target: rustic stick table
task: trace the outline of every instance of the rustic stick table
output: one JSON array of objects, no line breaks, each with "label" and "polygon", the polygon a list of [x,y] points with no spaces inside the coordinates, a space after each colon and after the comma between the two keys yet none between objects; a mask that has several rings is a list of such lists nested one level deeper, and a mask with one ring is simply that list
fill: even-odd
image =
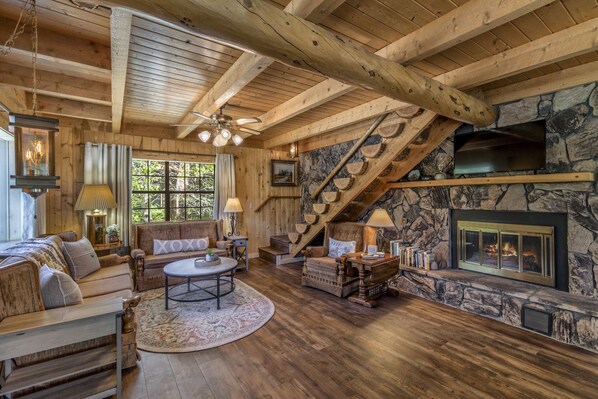
[{"label": "rustic stick table", "polygon": [[[386,253],[384,258],[370,260],[364,259],[360,256],[356,257],[349,257],[346,262],[358,270],[359,276],[359,291],[348,298],[351,302],[357,303],[371,308],[377,305],[375,299],[385,294],[390,293],[388,289],[388,280],[394,276],[399,272],[399,258]],[[392,295],[397,295],[393,290]]]}]

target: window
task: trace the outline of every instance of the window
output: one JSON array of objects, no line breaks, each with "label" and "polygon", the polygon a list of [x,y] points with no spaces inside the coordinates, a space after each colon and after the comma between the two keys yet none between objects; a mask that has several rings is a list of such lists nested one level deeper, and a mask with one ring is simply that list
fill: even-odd
[{"label": "window", "polygon": [[10,189],[10,181],[9,176],[15,174],[14,143],[12,136],[6,131],[0,128],[0,224],[0,242],[12,241],[21,239],[22,231],[22,217],[21,190],[15,189]]},{"label": "window", "polygon": [[211,219],[213,214],[214,194],[214,164],[134,159],[132,166],[132,223]]}]

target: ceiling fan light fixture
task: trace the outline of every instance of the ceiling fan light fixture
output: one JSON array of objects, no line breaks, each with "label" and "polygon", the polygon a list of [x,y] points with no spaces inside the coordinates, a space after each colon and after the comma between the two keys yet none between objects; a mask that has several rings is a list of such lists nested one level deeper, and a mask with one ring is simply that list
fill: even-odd
[{"label": "ceiling fan light fixture", "polygon": [[211,138],[211,134],[212,135],[210,131],[204,130],[198,134],[199,139],[203,142],[205,143]]},{"label": "ceiling fan light fixture", "polygon": [[226,128],[222,128],[220,132],[220,134],[224,139],[228,141],[231,137],[232,136],[231,132],[227,129]]},{"label": "ceiling fan light fixture", "polygon": [[235,134],[232,138],[232,140],[236,146],[240,145],[243,141],[245,139],[239,135]]}]

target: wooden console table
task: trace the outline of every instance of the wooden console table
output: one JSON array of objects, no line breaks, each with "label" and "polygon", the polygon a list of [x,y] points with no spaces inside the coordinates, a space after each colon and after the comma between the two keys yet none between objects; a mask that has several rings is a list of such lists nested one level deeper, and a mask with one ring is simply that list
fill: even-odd
[{"label": "wooden console table", "polygon": [[[72,398],[102,398],[115,396],[120,399],[122,390],[121,373],[122,368],[121,343],[122,318],[123,308],[121,297],[107,300],[8,317],[0,322],[0,361],[4,362],[4,370],[0,385],[0,396],[5,395],[39,385],[61,380],[65,377],[74,377],[79,374],[112,365],[112,369],[101,371],[23,396],[28,399],[43,398]],[[116,345],[109,345],[23,367],[14,368],[12,359],[22,356],[109,335],[116,335]]]},{"label": "wooden console table", "polygon": [[[350,267],[357,268],[359,275],[359,292],[347,298],[352,302],[358,303],[371,308],[377,305],[375,299],[388,293],[388,280],[394,276],[399,272],[399,258],[385,253],[385,257],[373,260],[367,260],[360,257],[351,257],[347,259],[347,263],[350,263]],[[392,294],[397,295],[394,291]]]}]

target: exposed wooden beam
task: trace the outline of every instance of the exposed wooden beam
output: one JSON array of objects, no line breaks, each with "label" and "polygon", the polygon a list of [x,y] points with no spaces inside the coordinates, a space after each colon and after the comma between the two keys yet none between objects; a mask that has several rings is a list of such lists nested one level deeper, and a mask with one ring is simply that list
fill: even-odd
[{"label": "exposed wooden beam", "polygon": [[[207,116],[212,115],[245,87],[250,82],[275,61],[271,58],[249,53],[243,53],[231,67],[221,77],[207,93],[193,106],[192,111],[201,113]],[[293,0],[283,10],[316,23],[323,19],[345,0]],[[184,138],[197,127],[191,126],[179,126],[177,130],[177,138]],[[191,114],[186,114],[179,124],[195,124],[203,120]]]},{"label": "exposed wooden beam", "polygon": [[[550,3],[555,0],[533,0],[529,1],[513,0],[472,0],[378,51],[375,53],[389,60],[403,64],[409,64],[444,50],[537,9]],[[301,93],[260,116],[262,123],[251,125],[255,129],[264,130],[356,89],[355,87],[330,79],[328,79]]]},{"label": "exposed wooden beam", "polygon": [[573,87],[598,81],[598,60],[590,63],[580,65],[534,78],[521,82],[486,91],[484,94],[485,99],[493,104],[499,104],[533,96],[546,94]]},{"label": "exposed wooden beam", "polygon": [[196,0],[192,2],[181,0],[166,2],[152,2],[140,0],[123,0],[109,1],[101,0],[102,3],[129,7],[139,12],[186,30],[204,36],[273,58],[285,64],[319,74],[425,108],[442,115],[477,125],[491,124],[495,117],[495,109],[485,103],[454,88],[441,84],[407,69],[400,65],[345,42],[342,38],[319,26],[280,10],[275,6],[263,0],[242,1],[228,0]]},{"label": "exposed wooden beam", "polygon": [[113,133],[120,133],[122,125],[125,88],[128,63],[132,17],[131,11],[119,8],[113,8],[110,22],[111,28],[112,93],[112,129]]},{"label": "exposed wooden beam", "polygon": [[[36,73],[38,79],[37,83],[38,93],[50,96],[103,105],[110,105],[111,96],[110,91],[110,86],[106,83],[99,82],[40,70]],[[32,83],[33,69],[0,62],[0,85],[14,87],[23,89],[27,91],[32,91]]]},{"label": "exposed wooden beam", "polygon": [[[111,110],[109,106],[86,103],[42,95],[37,95],[37,112],[42,114],[71,117],[71,118],[84,119],[103,122],[111,122]],[[28,109],[32,110],[32,96],[29,92],[27,95],[27,103]]]},{"label": "exposed wooden beam", "polygon": [[[538,67],[566,59],[598,49],[598,17],[583,23],[498,54],[438,76],[435,79],[462,89],[472,88],[492,81],[497,80]],[[277,136],[264,142],[265,148],[271,148],[308,138],[347,126],[406,106],[404,102],[382,97],[305,126]]]}]

